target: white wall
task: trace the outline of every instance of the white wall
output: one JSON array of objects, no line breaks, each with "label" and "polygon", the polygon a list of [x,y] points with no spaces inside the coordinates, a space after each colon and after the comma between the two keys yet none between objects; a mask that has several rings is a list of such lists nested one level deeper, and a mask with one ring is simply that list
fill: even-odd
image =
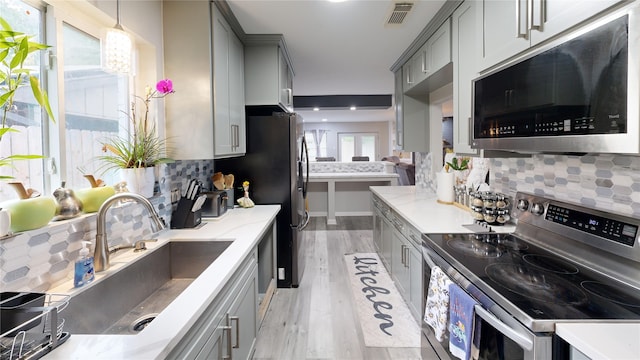
[{"label": "white wall", "polygon": [[[137,64],[133,64],[135,68],[135,92],[143,95],[146,86],[154,86],[157,81],[164,78],[164,65],[162,0],[120,0],[120,21],[124,29],[132,35],[139,51]],[[84,11],[91,17],[100,19],[107,29],[116,25],[117,13],[116,0],[86,0],[69,2],[75,7]],[[157,112],[159,136],[164,137],[164,102],[158,101],[153,104]],[[51,0],[56,7],[61,1]],[[180,79],[171,79],[175,81],[180,81]]]},{"label": "white wall", "polygon": [[389,134],[389,123],[385,121],[379,122],[332,122],[310,123],[303,123],[304,130],[322,129],[327,131],[327,156],[338,158],[338,134],[347,132],[352,133],[378,133],[378,146],[376,158],[371,160],[379,160],[383,157],[392,154],[392,146]]}]

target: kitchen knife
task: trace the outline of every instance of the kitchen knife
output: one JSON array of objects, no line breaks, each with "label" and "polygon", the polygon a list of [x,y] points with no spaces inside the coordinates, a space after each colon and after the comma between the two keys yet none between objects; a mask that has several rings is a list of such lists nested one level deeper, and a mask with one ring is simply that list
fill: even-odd
[{"label": "kitchen knife", "polygon": [[189,199],[193,199],[194,192],[196,184],[197,183],[195,179],[192,179],[189,183],[187,190],[186,198]]},{"label": "kitchen knife", "polygon": [[205,201],[207,196],[204,194],[200,195],[199,195],[197,199],[195,201],[193,206],[191,210],[193,212],[200,210],[203,205]]},{"label": "kitchen knife", "polygon": [[191,200],[196,200],[200,192],[201,185],[197,183],[195,185]]}]

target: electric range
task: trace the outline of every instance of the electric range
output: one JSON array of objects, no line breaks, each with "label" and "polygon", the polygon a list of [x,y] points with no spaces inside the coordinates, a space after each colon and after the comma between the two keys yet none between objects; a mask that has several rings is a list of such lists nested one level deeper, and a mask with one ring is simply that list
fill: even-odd
[{"label": "electric range", "polygon": [[508,234],[491,232],[476,234],[423,234],[423,249],[425,273],[435,266],[441,267],[453,281],[462,287],[483,306],[475,312],[486,310],[500,333],[507,337],[512,329],[518,334],[514,340],[523,351],[523,358],[552,358],[551,339],[557,322],[598,322],[640,322],[640,219],[524,193],[516,193],[512,214],[517,220],[515,232]]}]

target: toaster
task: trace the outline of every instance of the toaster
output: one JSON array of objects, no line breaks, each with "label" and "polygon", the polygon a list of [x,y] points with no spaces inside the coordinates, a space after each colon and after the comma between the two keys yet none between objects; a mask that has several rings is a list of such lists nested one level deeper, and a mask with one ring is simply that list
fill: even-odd
[{"label": "toaster", "polygon": [[207,197],[201,209],[202,213],[202,217],[218,217],[224,214],[227,210],[227,192],[223,190],[213,190],[215,191],[205,192],[204,193]]}]

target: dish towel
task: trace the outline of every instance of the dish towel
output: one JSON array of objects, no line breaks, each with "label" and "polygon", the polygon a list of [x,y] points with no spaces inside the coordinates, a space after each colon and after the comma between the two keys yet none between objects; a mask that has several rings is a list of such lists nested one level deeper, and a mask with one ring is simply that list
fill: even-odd
[{"label": "dish towel", "polygon": [[444,272],[439,267],[434,266],[431,270],[428,293],[423,321],[427,324],[434,330],[435,337],[439,342],[443,342],[444,334],[446,333],[449,313],[449,286],[452,282]]},{"label": "dish towel", "polygon": [[452,355],[463,360],[468,360],[471,355],[471,344],[473,340],[473,330],[475,322],[475,314],[474,307],[477,303],[476,300],[469,295],[456,284],[451,284],[449,287],[450,300],[449,311],[450,322],[449,329],[450,333],[449,340],[449,350]]}]

